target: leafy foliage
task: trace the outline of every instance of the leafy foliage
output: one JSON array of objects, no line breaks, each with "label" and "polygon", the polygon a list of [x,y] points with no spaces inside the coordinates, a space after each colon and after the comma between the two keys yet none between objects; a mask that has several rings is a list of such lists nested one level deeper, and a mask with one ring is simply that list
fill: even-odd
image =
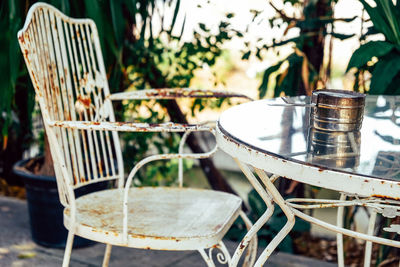
[{"label": "leafy foliage", "polygon": [[[22,26],[25,9],[25,2],[9,0],[0,2],[0,27],[4,30],[0,36],[0,68],[2,76],[0,80],[0,172],[6,176],[11,172],[13,163],[17,160],[21,158],[23,150],[27,148],[32,139],[31,128],[32,111],[34,106],[33,90],[26,71],[23,64],[21,54],[16,36],[18,31]],[[9,180],[8,183],[14,183]]]},{"label": "leafy foliage", "polygon": [[[180,13],[180,1],[143,1],[140,6],[136,6],[137,12],[134,17],[135,25],[134,32],[129,42],[125,41],[119,54],[121,54],[119,63],[124,79],[124,84],[130,85],[132,89],[143,88],[160,88],[189,87],[196,70],[200,69],[204,66],[213,66],[216,62],[217,58],[221,56],[223,51],[222,44],[231,38],[228,21],[221,21],[218,26],[213,32],[203,23],[199,23],[193,32],[194,41],[184,41],[182,37],[185,29],[186,16]],[[160,153],[177,152],[179,139],[177,135],[172,133],[162,134],[142,135],[134,133],[124,133],[123,137],[126,141],[125,156],[132,160],[126,169],[131,169],[133,163],[143,157],[143,155],[152,151],[156,151]],[[155,109],[155,102],[124,102],[124,117],[130,120],[134,119],[139,121],[156,123],[169,120],[166,102],[161,100]],[[148,173],[153,174],[146,182],[141,176],[140,183],[145,184],[150,184],[154,185],[164,183],[155,178],[159,173],[171,178],[175,166],[164,167],[159,164],[171,164],[169,163],[158,163],[150,168],[156,168]],[[213,107],[209,101],[195,100],[192,104],[192,113],[205,107]],[[159,11],[170,9],[173,13],[171,23],[167,23],[167,14]],[[178,25],[177,20],[178,15],[183,16],[183,22]],[[157,21],[162,21],[161,28],[155,31]],[[227,14],[227,19],[234,15]],[[214,103],[222,104],[218,100]],[[187,166],[191,165],[190,161]]]},{"label": "leafy foliage", "polygon": [[360,46],[353,54],[349,62],[347,69],[347,71],[354,67],[356,68],[360,68],[367,65],[367,64],[374,56],[379,57],[384,56],[390,52],[395,46],[393,44],[383,41],[372,41]]},{"label": "leafy foliage", "polygon": [[[400,4],[398,0],[395,5],[392,1],[374,1],[375,5],[374,8],[364,0],[360,0],[369,16],[373,25],[361,39],[364,40],[367,36],[379,33],[384,35],[385,41],[370,41],[361,45],[353,54],[347,67],[347,71],[353,68],[357,68],[355,75],[357,80],[354,86],[354,90],[363,91],[372,94],[400,94],[400,67],[398,63],[400,56],[400,52],[399,48],[400,42]],[[369,89],[365,84],[364,76],[368,72],[372,74]]]},{"label": "leafy foliage", "polygon": [[[335,18],[333,12],[333,7],[337,0],[323,1],[310,1],[286,0],[282,2],[289,4],[295,9],[300,10],[302,14],[298,17],[290,17],[281,10],[275,7],[271,1],[269,5],[276,10],[276,17],[269,20],[269,24],[274,28],[285,28],[281,41],[273,40],[272,45],[268,45],[258,40],[255,49],[251,49],[248,44],[248,51],[245,51],[242,58],[247,60],[251,55],[255,55],[258,59],[263,59],[263,53],[271,49],[290,44],[293,44],[293,52],[284,59],[266,69],[263,75],[262,83],[259,88],[259,98],[265,97],[268,90],[273,89],[275,97],[283,94],[291,96],[302,94],[309,94],[321,84],[325,84],[330,71],[330,65],[323,67],[324,49],[324,41],[327,36],[344,40],[353,37],[355,34],[344,34],[336,32],[333,25],[335,21],[348,22],[353,21],[357,17],[347,18]],[[259,11],[255,11],[253,21],[258,21],[262,20],[263,12]],[[297,29],[299,33],[297,36],[285,39],[291,29]]]},{"label": "leafy foliage", "polygon": [[[212,31],[204,24],[199,24],[195,29],[193,42],[181,39],[186,28],[186,16],[181,9],[181,0],[138,0],[134,1],[126,0],[45,0],[71,17],[94,19],[97,26],[111,92],[121,91],[132,85],[131,89],[174,87],[188,87],[195,71],[206,65],[212,67],[222,52],[222,44],[230,38],[229,22],[223,21]],[[0,36],[1,52],[0,69],[4,75],[0,81],[0,125],[2,133],[0,140],[2,147],[6,147],[8,133],[22,127],[29,127],[19,134],[24,137],[30,137],[30,120],[34,103],[33,90],[23,63],[16,36],[24,21],[29,8],[35,1],[18,1],[11,0],[0,2],[0,26],[7,31]],[[128,169],[144,155],[155,151],[176,152],[178,135],[173,134],[126,134],[123,138],[126,145],[125,156],[131,156]],[[159,109],[154,109],[155,102],[125,102],[115,104],[117,120],[132,120],[156,123],[169,120],[164,102],[159,102]],[[17,96],[19,90],[24,92],[24,99],[30,104],[20,105]],[[196,101],[193,106],[192,110],[204,108],[209,102]],[[157,167],[157,171],[152,170],[148,171],[156,176],[159,171],[164,172],[174,168]],[[29,120],[20,125],[22,115],[29,116]],[[11,146],[14,147],[30,143],[20,141]],[[227,14],[226,21],[234,15]],[[157,179],[153,179],[150,183],[154,184]],[[179,21],[178,17],[183,17],[183,21]]]}]

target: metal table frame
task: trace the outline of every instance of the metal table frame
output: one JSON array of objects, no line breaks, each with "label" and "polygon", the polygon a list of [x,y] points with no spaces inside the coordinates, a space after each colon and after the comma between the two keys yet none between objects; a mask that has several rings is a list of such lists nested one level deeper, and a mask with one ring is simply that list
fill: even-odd
[{"label": "metal table frame", "polygon": [[[257,259],[255,266],[262,266],[274,250],[294,226],[296,216],[319,226],[337,233],[338,261],[339,266],[344,266],[343,245],[343,235],[349,236],[367,241],[365,255],[364,266],[370,266],[372,247],[372,242],[400,248],[400,242],[374,236],[376,218],[377,212],[386,217],[393,218],[400,214],[400,202],[395,199],[400,199],[400,182],[380,179],[359,175],[353,173],[318,167],[299,161],[285,159],[275,154],[242,142],[227,132],[219,121],[216,132],[217,144],[223,151],[232,156],[238,165],[267,206],[267,210],[254,225],[244,238],[243,243],[248,243],[251,239],[273,214],[275,203],[281,207],[288,220],[286,224]],[[341,192],[340,200],[306,199],[292,199],[284,200],[280,193],[274,185],[274,181],[279,178],[286,178],[307,184]],[[361,233],[343,228],[343,218],[344,208],[350,206],[362,206],[371,208],[371,212],[367,234]],[[310,216],[302,211],[308,209],[325,208],[338,207],[337,225],[333,225]],[[400,232],[400,225],[392,225],[383,230],[390,232]],[[347,200],[348,195],[355,198]]]}]

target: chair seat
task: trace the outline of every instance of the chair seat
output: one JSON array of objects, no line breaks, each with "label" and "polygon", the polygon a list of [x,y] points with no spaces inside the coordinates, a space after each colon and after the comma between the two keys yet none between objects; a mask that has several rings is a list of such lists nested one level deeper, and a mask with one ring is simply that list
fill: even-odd
[{"label": "chair seat", "polygon": [[[74,233],[78,235],[90,239],[115,245],[149,249],[182,250],[192,250],[214,246],[219,242],[238,216],[242,202],[240,198],[234,195],[222,192],[210,190],[182,188],[150,187],[143,187],[139,188],[132,188],[129,193],[128,212],[128,241],[124,242],[122,232],[123,210],[123,189],[114,189],[96,192],[84,196],[76,200],[77,210]],[[64,224],[70,231],[70,211],[68,207],[64,211]]]}]

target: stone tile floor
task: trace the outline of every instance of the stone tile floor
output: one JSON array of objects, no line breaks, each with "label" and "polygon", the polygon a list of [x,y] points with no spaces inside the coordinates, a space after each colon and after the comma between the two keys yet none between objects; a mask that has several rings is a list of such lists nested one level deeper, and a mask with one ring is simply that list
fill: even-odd
[{"label": "stone tile floor", "polygon": [[[61,266],[64,251],[60,249],[55,249],[47,248],[37,245],[32,241],[30,236],[28,212],[26,202],[18,199],[0,196],[0,267],[24,267],[39,266],[44,267]],[[113,247],[110,263],[110,266],[174,266],[178,267],[197,266],[206,266],[198,252],[152,251],[119,247]],[[273,267],[304,267],[308,266],[329,267],[335,266],[335,264],[320,261],[299,256],[282,253],[275,253],[268,261],[266,266]],[[93,246],[73,250],[70,266],[74,267],[93,266],[101,266],[103,254],[105,246],[102,244],[97,244]],[[236,247],[236,243],[229,241],[225,241],[226,245],[232,253]],[[259,248],[260,254],[263,248]]]}]

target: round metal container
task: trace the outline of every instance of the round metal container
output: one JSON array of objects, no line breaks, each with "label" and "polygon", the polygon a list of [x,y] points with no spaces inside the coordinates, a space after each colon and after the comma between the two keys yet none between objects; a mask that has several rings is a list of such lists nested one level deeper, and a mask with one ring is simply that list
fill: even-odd
[{"label": "round metal container", "polygon": [[307,150],[309,162],[322,165],[326,167],[339,168],[353,168],[359,165],[361,133],[358,131],[345,132],[335,131],[336,132],[320,130],[315,128],[310,128],[308,138],[308,148]]},{"label": "round metal container", "polygon": [[318,129],[328,131],[356,131],[361,129],[365,103],[365,95],[360,93],[350,91],[329,89],[330,90],[317,90],[312,93],[312,102],[316,106],[312,108],[311,117],[312,126]]}]

